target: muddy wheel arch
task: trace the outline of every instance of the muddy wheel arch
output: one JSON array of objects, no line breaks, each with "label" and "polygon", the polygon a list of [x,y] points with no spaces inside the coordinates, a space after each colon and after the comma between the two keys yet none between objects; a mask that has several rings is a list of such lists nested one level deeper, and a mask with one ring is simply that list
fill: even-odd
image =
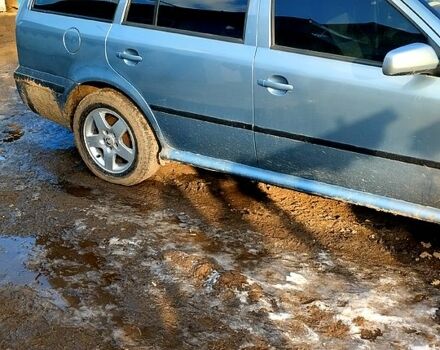
[{"label": "muddy wheel arch", "polygon": [[63,114],[66,118],[68,120],[69,128],[72,129],[73,121],[73,116],[80,101],[88,95],[100,89],[108,88],[114,90],[123,95],[131,101],[143,114],[152,128],[162,148],[166,145],[164,137],[154,115],[146,101],[143,99],[141,95],[137,96],[133,96],[122,89],[106,82],[94,81],[89,81],[85,82],[82,82],[74,87],[67,95],[63,110]]}]

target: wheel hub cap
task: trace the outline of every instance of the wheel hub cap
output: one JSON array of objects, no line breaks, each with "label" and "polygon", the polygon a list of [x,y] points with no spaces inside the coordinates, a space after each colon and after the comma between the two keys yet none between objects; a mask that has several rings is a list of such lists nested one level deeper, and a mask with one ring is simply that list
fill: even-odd
[{"label": "wheel hub cap", "polygon": [[104,141],[107,147],[114,148],[116,145],[116,140],[114,135],[112,134],[110,134],[104,137]]}]

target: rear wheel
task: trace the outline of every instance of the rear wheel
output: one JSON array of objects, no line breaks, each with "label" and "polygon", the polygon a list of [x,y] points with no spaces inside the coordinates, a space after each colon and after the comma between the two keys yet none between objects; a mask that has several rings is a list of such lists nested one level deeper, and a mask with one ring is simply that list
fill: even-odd
[{"label": "rear wheel", "polygon": [[73,125],[76,146],[83,160],[91,171],[97,176],[109,182],[127,186],[138,184],[153,175],[159,167],[158,158],[159,146],[154,134],[144,116],[130,100],[121,94],[111,89],[102,89],[85,97],[79,104],[74,116]]}]

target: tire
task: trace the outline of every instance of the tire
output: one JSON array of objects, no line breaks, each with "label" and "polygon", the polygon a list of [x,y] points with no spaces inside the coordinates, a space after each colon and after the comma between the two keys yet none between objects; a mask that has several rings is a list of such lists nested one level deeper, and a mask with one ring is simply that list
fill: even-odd
[{"label": "tire", "polygon": [[159,145],[153,131],[144,116],[134,104],[126,97],[112,89],[102,89],[88,95],[79,103],[73,118],[73,128],[76,146],[85,164],[96,176],[106,181],[119,185],[130,186],[138,184],[155,174],[159,167],[158,157],[159,151]]}]

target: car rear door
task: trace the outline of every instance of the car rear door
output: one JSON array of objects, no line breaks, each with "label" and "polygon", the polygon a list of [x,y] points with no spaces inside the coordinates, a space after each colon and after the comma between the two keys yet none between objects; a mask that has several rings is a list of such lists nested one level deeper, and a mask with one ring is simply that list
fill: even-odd
[{"label": "car rear door", "polygon": [[416,42],[435,44],[410,20],[388,1],[338,0],[321,1],[317,0],[262,0],[260,41],[255,64],[255,126],[258,163],[264,168],[319,181],[438,207],[440,152],[440,77],[427,75],[385,76],[382,72],[382,62],[386,53],[395,48]]},{"label": "car rear door", "polygon": [[256,50],[255,15],[249,20],[247,13],[256,11],[258,1],[238,0],[234,1],[222,0],[213,2],[209,0],[182,1],[172,0],[165,1],[131,0],[121,21],[113,26],[107,39],[107,54],[110,65],[142,94],[154,113],[167,145],[176,149],[247,164],[255,164],[256,159],[252,128],[253,119],[252,86],[252,66]]}]

